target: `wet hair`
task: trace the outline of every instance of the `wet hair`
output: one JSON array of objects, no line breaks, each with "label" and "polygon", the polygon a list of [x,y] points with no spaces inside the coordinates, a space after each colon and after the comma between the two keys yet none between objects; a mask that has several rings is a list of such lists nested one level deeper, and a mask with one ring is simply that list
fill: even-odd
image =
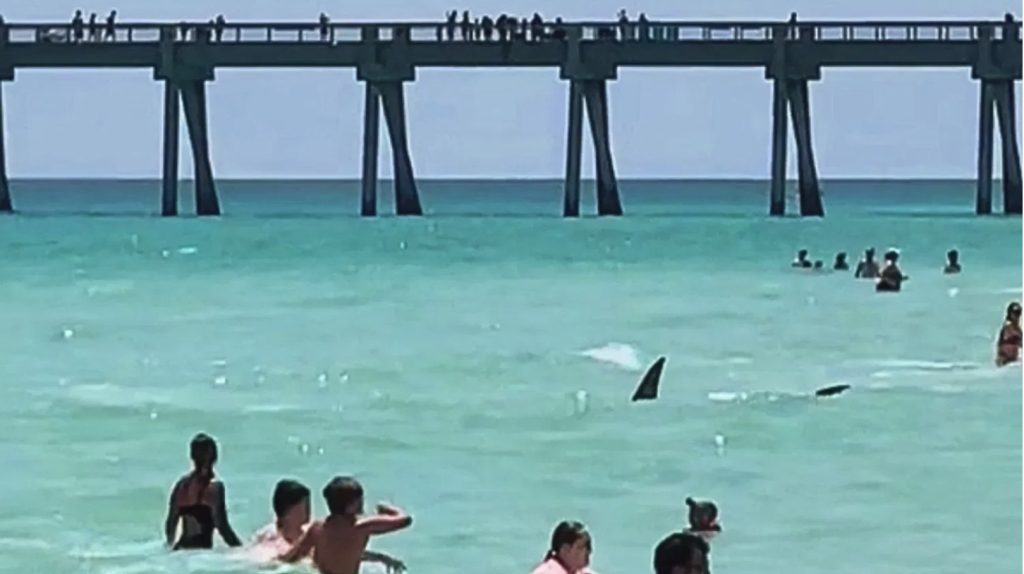
[{"label": "wet hair", "polygon": [[718,518],[718,509],[714,502],[708,501],[696,501],[692,498],[687,497],[685,502],[690,511],[690,527],[696,529],[701,525],[693,523],[694,514],[707,518],[709,522],[713,523]]},{"label": "wet hair", "polygon": [[194,436],[190,444],[190,457],[194,465],[198,468],[202,466],[212,467],[217,460],[218,456],[218,450],[216,441],[210,436],[201,432]]},{"label": "wet hair", "polygon": [[329,510],[330,514],[335,515],[345,514],[349,506],[363,497],[363,489],[361,485],[355,478],[351,477],[336,476],[323,488],[323,495]]},{"label": "wet hair", "polygon": [[954,249],[952,249],[947,252],[947,258],[952,260],[953,259],[958,258],[959,254],[958,250]]},{"label": "wet hair", "polygon": [[844,260],[847,259],[847,253],[845,252],[838,252],[836,255],[836,261]]},{"label": "wet hair", "polygon": [[1021,314],[1021,304],[1017,302],[1011,302],[1008,306],[1006,312],[1007,317],[1008,317],[1014,314]]},{"label": "wet hair", "polygon": [[873,257],[876,253],[876,249],[872,247],[865,250],[865,256],[874,258]]},{"label": "wet hair", "polygon": [[552,534],[550,547],[545,558],[550,559],[556,556],[559,550],[565,545],[571,545],[577,542],[581,538],[588,536],[588,532],[583,524],[577,521],[562,521],[557,525]]},{"label": "wet hair", "polygon": [[899,252],[894,249],[891,249],[885,253],[884,258],[887,262],[888,261],[894,262],[898,260],[899,256]]},{"label": "wet hair", "polygon": [[800,257],[806,257],[808,254],[808,250],[806,249],[802,249],[798,251],[797,256]]},{"label": "wet hair", "polygon": [[310,490],[304,485],[297,481],[286,479],[278,482],[275,487],[272,498],[272,505],[275,513],[278,518],[282,517],[294,507],[310,497]]},{"label": "wet hair", "polygon": [[694,555],[699,552],[706,560],[710,549],[706,541],[698,536],[686,533],[672,533],[659,542],[654,551],[653,566],[655,574],[670,574],[676,567],[687,568],[692,563]]}]

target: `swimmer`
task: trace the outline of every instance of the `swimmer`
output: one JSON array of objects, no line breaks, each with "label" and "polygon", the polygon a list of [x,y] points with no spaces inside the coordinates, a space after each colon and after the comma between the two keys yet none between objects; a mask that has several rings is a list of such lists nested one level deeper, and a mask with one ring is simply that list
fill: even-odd
[{"label": "swimmer", "polygon": [[532,574],[588,574],[593,572],[588,568],[592,551],[592,540],[584,525],[578,522],[564,521],[557,525],[552,535],[550,547],[543,562],[534,569]]},{"label": "swimmer", "polygon": [[957,274],[961,272],[961,266],[959,262],[959,255],[958,250],[954,249],[947,252],[947,263],[944,269],[944,274]]},{"label": "swimmer", "polygon": [[[233,547],[241,546],[242,542],[234,532],[228,520],[225,489],[223,483],[216,479],[213,469],[218,457],[217,444],[213,438],[201,432],[191,440],[190,455],[194,468],[174,485],[170,497],[168,514],[165,524],[166,543],[174,550],[185,549],[209,549],[213,547],[214,530],[218,531],[226,544]],[[174,540],[179,520],[182,524],[182,535],[175,544]]]},{"label": "swimmer", "polygon": [[[311,519],[310,500],[310,491],[305,485],[293,480],[280,480],[275,487],[272,499],[272,504],[276,519],[256,533],[253,542],[253,548],[269,549],[274,557],[283,554],[296,544],[307,528]],[[402,562],[385,554],[367,550],[363,554],[362,561],[383,563],[390,572],[401,572],[406,569]]]},{"label": "swimmer", "polygon": [[1020,360],[1022,340],[1021,313],[1022,309],[1020,303],[1012,301],[1007,308],[1006,317],[998,335],[996,359],[996,365],[1000,367]]},{"label": "swimmer", "polygon": [[833,267],[834,270],[849,270],[849,265],[847,259],[847,254],[848,253],[844,252],[837,253]]},{"label": "swimmer", "polygon": [[666,537],[655,547],[653,561],[654,574],[710,574],[709,555],[710,548],[706,541],[700,537],[690,533],[673,533]]},{"label": "swimmer", "polygon": [[864,258],[859,262],[855,272],[855,278],[870,279],[874,279],[879,277],[879,267],[877,263],[874,259],[875,252],[875,248],[868,248],[864,254]]},{"label": "swimmer", "polygon": [[904,275],[898,266],[899,253],[895,250],[890,250],[884,255],[885,265],[881,271],[880,276],[876,284],[876,292],[899,292],[903,281],[909,280],[909,276]]},{"label": "swimmer", "polygon": [[688,508],[688,518],[689,526],[684,532],[700,536],[705,539],[709,540],[722,530],[718,522],[718,510],[714,502],[708,501],[696,501],[691,498],[686,498],[685,502]]},{"label": "swimmer", "polygon": [[802,249],[798,251],[796,258],[791,265],[792,267],[797,268],[809,268],[812,266],[811,262],[807,259],[808,253],[807,249]]},{"label": "swimmer", "polygon": [[368,516],[363,515],[364,506],[363,489],[358,481],[350,477],[335,477],[323,488],[323,494],[329,510],[329,516],[324,520],[312,522],[293,547],[279,557],[282,561],[294,563],[311,554],[317,570],[323,574],[357,574],[371,536],[394,532],[409,527],[413,518],[397,507],[381,503],[377,506],[378,514]]},{"label": "swimmer", "polygon": [[816,260],[813,265],[813,269],[816,271],[822,271],[823,269],[823,261],[819,260]]}]

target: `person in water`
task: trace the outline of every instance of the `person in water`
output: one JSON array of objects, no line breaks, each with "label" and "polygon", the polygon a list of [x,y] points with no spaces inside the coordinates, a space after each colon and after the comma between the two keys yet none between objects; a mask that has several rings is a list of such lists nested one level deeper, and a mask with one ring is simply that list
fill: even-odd
[{"label": "person in water", "polygon": [[654,574],[710,574],[709,555],[710,548],[707,542],[702,538],[690,533],[673,533],[664,538],[655,548],[653,560],[653,566]]},{"label": "person in water", "polygon": [[806,249],[802,249],[798,251],[796,258],[791,265],[792,267],[799,268],[810,268],[813,264],[807,259],[808,255],[808,251]]},{"label": "person in water", "polygon": [[550,547],[542,563],[533,570],[532,574],[593,574],[589,569],[590,559],[593,550],[591,537],[582,523],[573,521],[563,521],[558,524],[552,534]]},{"label": "person in water", "polygon": [[688,518],[689,526],[684,532],[693,534],[709,540],[711,538],[722,530],[718,522],[718,509],[714,502],[708,501],[696,501],[691,498],[686,498],[685,502],[688,508]]},{"label": "person in water", "polygon": [[1022,347],[1021,304],[1017,302],[1011,302],[1007,308],[1006,317],[998,335],[996,358],[996,365],[1000,367],[1019,361]]},{"label": "person in water", "polygon": [[[257,532],[253,540],[253,547],[271,550],[271,556],[276,557],[286,552],[297,543],[308,527],[311,520],[310,490],[298,481],[286,479],[279,481],[275,487],[272,498],[272,505],[275,515],[275,520]],[[366,550],[363,555],[362,562],[378,562],[384,564],[390,572],[403,572],[406,566],[400,561],[385,554]]]},{"label": "person in water", "polygon": [[884,255],[885,264],[880,273],[879,279],[876,284],[876,292],[900,292],[902,283],[910,278],[903,274],[898,265],[899,253],[895,250],[890,250]]},{"label": "person in water", "polygon": [[[191,440],[190,455],[194,469],[177,481],[170,494],[169,509],[165,524],[166,543],[174,550],[189,549],[209,549],[213,547],[213,534],[216,529],[226,544],[233,547],[241,546],[242,542],[234,532],[229,522],[227,513],[225,487],[216,477],[213,470],[218,458],[217,445],[213,438],[201,432]],[[174,540],[179,521],[181,525],[181,536],[175,544]]]},{"label": "person in water", "polygon": [[849,270],[849,265],[847,259],[847,252],[840,252],[836,255],[833,267],[834,270]]},{"label": "person in water", "polygon": [[959,255],[958,250],[954,249],[947,252],[947,263],[944,269],[944,274],[957,274],[961,272],[961,266],[959,262]]},{"label": "person in water", "polygon": [[813,269],[816,271],[822,271],[823,269],[823,261],[821,260],[816,260],[813,265]]},{"label": "person in water", "polygon": [[859,262],[855,272],[855,278],[868,279],[875,279],[879,277],[879,267],[876,261],[874,260],[875,252],[875,248],[868,248],[864,254],[864,258]]},{"label": "person in water", "polygon": [[378,515],[364,516],[363,488],[355,478],[338,476],[332,479],[323,489],[323,495],[329,510],[329,516],[323,520],[313,522],[290,549],[281,555],[280,559],[285,562],[296,562],[312,554],[314,566],[323,574],[357,574],[371,536],[394,532],[409,527],[413,518],[400,509],[383,503],[377,506]]}]

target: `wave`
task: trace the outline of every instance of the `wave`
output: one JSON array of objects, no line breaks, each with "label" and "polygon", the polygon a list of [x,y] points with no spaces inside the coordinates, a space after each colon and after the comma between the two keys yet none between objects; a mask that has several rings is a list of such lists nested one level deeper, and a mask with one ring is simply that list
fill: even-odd
[{"label": "wave", "polygon": [[637,351],[634,347],[626,344],[616,343],[609,343],[601,347],[581,351],[579,355],[587,357],[600,362],[610,363],[630,371],[640,371],[643,367],[639,359]]},{"label": "wave", "polygon": [[[872,364],[889,369],[934,372],[962,371],[975,370],[982,368],[980,364],[972,362],[949,362],[918,360],[893,359],[877,361]],[[878,371],[878,373],[883,373],[887,371]]]}]

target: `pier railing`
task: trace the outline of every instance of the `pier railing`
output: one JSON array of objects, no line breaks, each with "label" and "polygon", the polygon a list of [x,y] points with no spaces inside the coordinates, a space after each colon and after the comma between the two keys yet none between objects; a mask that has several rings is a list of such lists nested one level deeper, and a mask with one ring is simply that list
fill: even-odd
[{"label": "pier railing", "polygon": [[358,42],[367,37],[375,37],[383,41],[404,37],[413,42],[465,42],[550,41],[577,34],[583,40],[674,42],[682,41],[729,42],[767,41],[774,38],[775,30],[782,30],[788,39],[807,38],[825,42],[888,41],[903,42],[934,41],[975,41],[984,33],[994,40],[1000,40],[1010,33],[1020,38],[1021,22],[969,21],[902,22],[898,21],[787,21],[731,22],[657,21],[624,23],[609,21],[603,22],[545,23],[536,27],[526,24],[527,34],[517,37],[524,29],[518,22],[502,40],[496,27],[488,39],[482,33],[473,39],[463,39],[461,23],[456,23],[451,36],[446,22],[356,23],[244,23],[184,22],[176,24],[158,23],[119,23],[110,28],[103,23],[75,25],[70,23],[21,23],[0,25],[0,41],[19,44],[44,43],[102,43],[133,44],[158,43],[165,29],[179,41],[202,40],[221,43],[329,43]]}]

